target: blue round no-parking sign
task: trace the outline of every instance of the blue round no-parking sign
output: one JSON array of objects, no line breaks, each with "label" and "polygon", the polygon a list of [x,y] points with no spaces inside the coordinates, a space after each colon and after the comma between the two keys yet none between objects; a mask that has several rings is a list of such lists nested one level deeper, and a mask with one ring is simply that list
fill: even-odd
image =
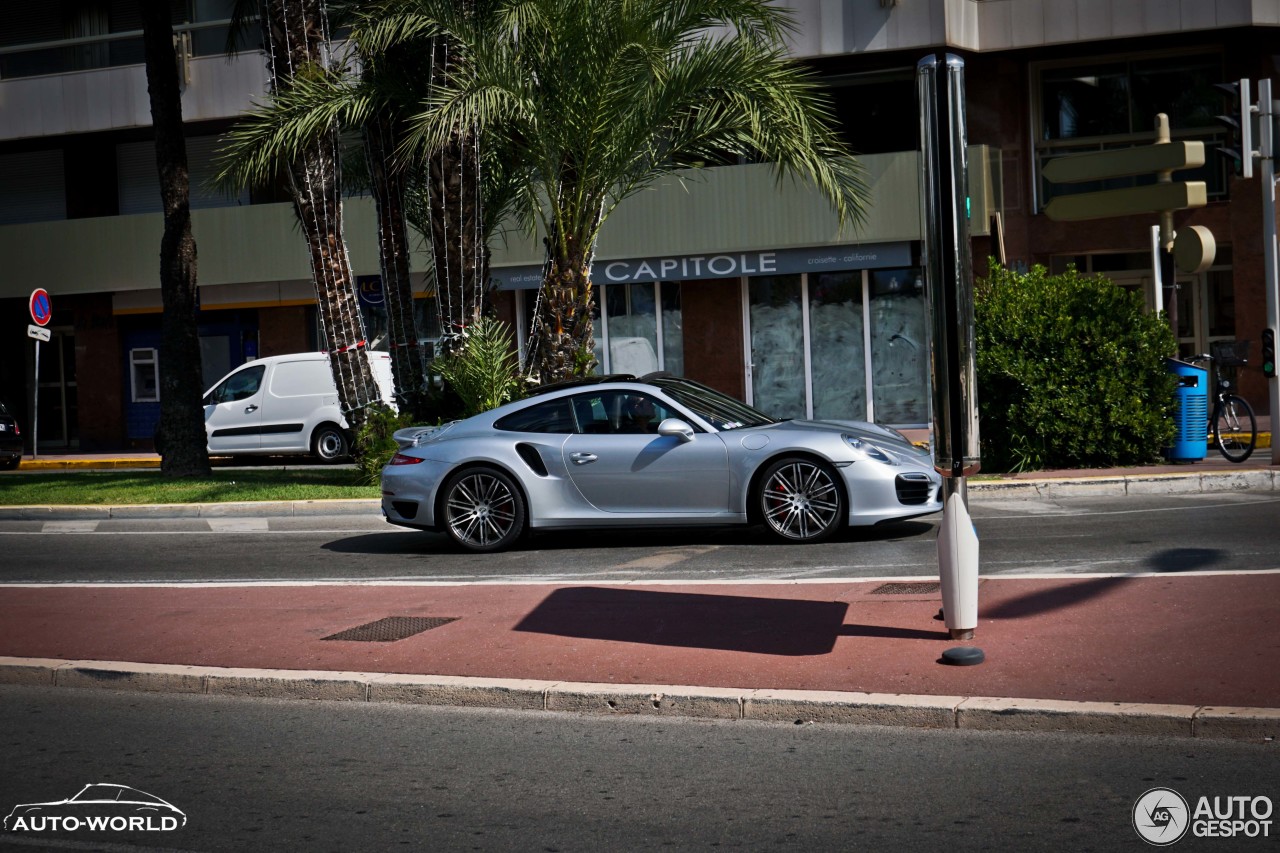
[{"label": "blue round no-parking sign", "polygon": [[49,294],[42,288],[38,288],[32,292],[29,302],[30,313],[33,320],[38,326],[45,326],[51,321],[51,304]]}]

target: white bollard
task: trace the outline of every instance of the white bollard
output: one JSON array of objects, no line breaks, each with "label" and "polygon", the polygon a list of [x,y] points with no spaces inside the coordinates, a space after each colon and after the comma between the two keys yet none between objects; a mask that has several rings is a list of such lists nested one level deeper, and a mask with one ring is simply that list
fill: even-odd
[{"label": "white bollard", "polygon": [[944,512],[937,540],[944,621],[953,639],[973,639],[977,624],[979,547],[977,534],[967,509],[964,478],[946,478],[944,482]]}]

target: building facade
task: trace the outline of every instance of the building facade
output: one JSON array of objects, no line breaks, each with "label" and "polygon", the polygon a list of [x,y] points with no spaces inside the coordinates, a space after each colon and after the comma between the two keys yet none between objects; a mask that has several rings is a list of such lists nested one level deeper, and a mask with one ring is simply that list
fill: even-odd
[{"label": "building facade", "polygon": [[[1231,162],[1217,152],[1225,130],[1213,117],[1229,106],[1215,82],[1276,76],[1269,42],[1280,26],[1280,0],[1146,0],[790,0],[799,25],[791,47],[828,85],[842,130],[866,167],[872,194],[869,220],[860,228],[842,227],[814,191],[775,178],[760,164],[708,168],[628,200],[606,223],[593,268],[599,307],[597,353],[603,371],[641,373],[660,368],[703,381],[783,417],[863,418],[907,428],[928,424],[926,310],[921,282],[915,67],[921,56],[946,50],[966,59],[972,236],[980,274],[991,256],[1011,266],[1077,267],[1137,290],[1154,306],[1151,236],[1155,215],[1076,223],[1052,223],[1042,210],[1053,195],[1100,186],[1059,187],[1043,179],[1043,164],[1065,154],[1151,143],[1156,112],[1169,114],[1173,138],[1205,141],[1209,162],[1184,178],[1207,181],[1209,205],[1175,214],[1175,226],[1205,225],[1219,243],[1215,265],[1160,295],[1175,311],[1181,351],[1204,353],[1215,339],[1259,339],[1264,304],[1261,186],[1234,176]],[[160,208],[139,24],[122,0],[2,5],[0,35],[0,394],[29,421],[37,384],[27,300],[37,286],[53,297],[52,339],[40,345],[39,436],[41,450],[149,448],[158,416]],[[206,385],[250,358],[319,348],[308,260],[286,196],[269,190],[225,195],[207,188],[220,133],[267,91],[265,60],[252,46],[230,59],[223,55],[230,0],[177,2],[200,290],[200,333]],[[495,306],[516,325],[524,347],[542,262],[536,243],[511,236],[494,246]],[[378,341],[380,311],[373,209],[367,197],[348,198],[346,233],[372,339]],[[429,276],[419,271],[417,304],[425,336],[437,334]],[[1267,406],[1261,373],[1250,368],[1241,377],[1242,390],[1259,409]]]}]

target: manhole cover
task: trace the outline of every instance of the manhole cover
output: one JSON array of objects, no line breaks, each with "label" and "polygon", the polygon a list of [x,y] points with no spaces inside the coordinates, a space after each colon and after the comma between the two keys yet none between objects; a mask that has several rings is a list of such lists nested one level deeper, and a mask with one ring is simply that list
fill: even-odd
[{"label": "manhole cover", "polygon": [[336,633],[321,639],[328,640],[367,642],[388,642],[397,641],[452,622],[457,621],[457,617],[410,617],[394,616],[384,618]]},{"label": "manhole cover", "polygon": [[871,594],[886,595],[903,595],[928,594],[940,591],[940,582],[892,582],[883,584],[871,591]]}]

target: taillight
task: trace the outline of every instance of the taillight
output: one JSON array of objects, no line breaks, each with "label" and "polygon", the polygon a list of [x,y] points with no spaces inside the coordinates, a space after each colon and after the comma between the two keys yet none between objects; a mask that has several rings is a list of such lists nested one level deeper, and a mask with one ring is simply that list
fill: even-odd
[{"label": "taillight", "polygon": [[424,461],[422,458],[408,456],[398,453],[396,453],[390,461],[389,465],[407,465],[418,464]]}]

